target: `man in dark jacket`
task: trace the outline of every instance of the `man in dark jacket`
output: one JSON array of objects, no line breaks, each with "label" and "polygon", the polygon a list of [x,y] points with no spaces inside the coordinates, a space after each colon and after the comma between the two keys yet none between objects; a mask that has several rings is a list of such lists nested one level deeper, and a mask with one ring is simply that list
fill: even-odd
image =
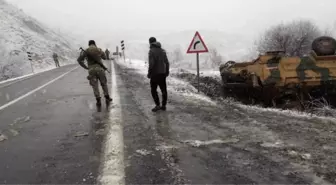
[{"label": "man in dark jacket", "polygon": [[[161,44],[155,40],[157,39],[153,37],[152,36],[149,40],[150,46],[148,57],[149,62],[148,73],[147,77],[150,78],[151,92],[153,98],[156,105],[151,111],[155,112],[159,110],[166,110],[167,98],[167,92],[166,79],[169,75],[169,63],[165,50],[161,48]],[[162,104],[160,107],[160,102],[157,90],[158,85],[160,87],[162,94]]]}]

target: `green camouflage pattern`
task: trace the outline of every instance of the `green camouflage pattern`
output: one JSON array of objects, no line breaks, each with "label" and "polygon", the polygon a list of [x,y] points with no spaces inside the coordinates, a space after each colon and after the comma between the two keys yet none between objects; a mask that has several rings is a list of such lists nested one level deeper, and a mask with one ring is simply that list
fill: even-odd
[{"label": "green camouflage pattern", "polygon": [[335,76],[336,72],[336,55],[320,56],[316,56],[313,51],[310,55],[299,57],[283,57],[277,53],[269,53],[261,56],[252,62],[238,63],[234,63],[229,65],[224,64],[219,67],[222,78],[223,86],[223,94],[231,94],[244,98],[253,96],[254,99],[262,99],[267,105],[270,102],[281,101],[287,98],[292,99],[299,99],[299,103],[308,100],[313,97],[323,97],[327,96],[329,98],[336,95],[336,80]]},{"label": "green camouflage pattern", "polygon": [[[108,96],[109,94],[107,83],[107,80],[105,72],[104,65],[102,62],[102,59],[106,60],[106,56],[104,52],[99,48],[93,45],[90,45],[86,50],[81,52],[77,60],[80,65],[84,68],[87,69],[89,74],[87,78],[88,79],[91,86],[92,86],[94,95],[96,98],[100,98],[99,83],[101,84],[103,92],[105,96]],[[85,58],[87,61],[87,67],[84,63]]]},{"label": "green camouflage pattern", "polygon": [[281,80],[281,74],[279,69],[278,66],[281,59],[281,57],[274,57],[270,59],[267,62],[267,67],[269,68],[270,72],[271,73],[269,77],[265,79],[264,84],[274,84]]},{"label": "green camouflage pattern", "polygon": [[[231,96],[240,97],[239,99],[245,99],[262,102],[267,106],[271,104],[274,106],[281,104],[287,106],[289,101],[299,107],[303,107],[303,103],[318,98],[323,98],[336,106],[336,46],[332,48],[328,47],[324,48],[318,42],[312,45],[312,50],[308,55],[287,57],[283,51],[271,51],[259,56],[257,59],[249,62],[237,63],[230,61],[220,66],[219,68],[223,84],[222,91],[224,96]],[[328,39],[331,42],[336,43],[336,41]]]},{"label": "green camouflage pattern", "polygon": [[320,67],[316,65],[316,61],[312,60],[312,58],[308,56],[304,57],[302,57],[299,65],[296,70],[299,78],[300,82],[304,82],[306,78],[305,71],[306,70],[311,70],[315,72],[320,74],[321,76],[321,81],[324,82],[329,80],[329,69],[327,68]]},{"label": "green camouflage pattern", "polygon": [[[93,45],[91,45],[84,51],[86,52],[81,52],[80,55],[77,60],[80,65],[84,68],[87,69],[104,66],[101,59],[106,60],[106,56],[105,52],[104,52],[99,48]],[[84,63],[85,58],[87,61],[88,66],[87,67]]]},{"label": "green camouflage pattern", "polygon": [[[325,68],[317,66],[316,60],[315,60],[310,56],[304,56],[299,59],[300,61],[298,66],[296,67],[296,71],[298,79],[299,79],[298,83],[306,82],[304,81],[308,79],[309,79],[306,74],[306,71],[309,70],[313,71],[319,74],[321,78],[320,77],[321,84],[322,84],[330,79],[329,70],[328,68]],[[267,66],[270,72],[270,76],[263,81],[263,84],[267,85],[276,83],[281,82],[282,78],[281,77],[281,73],[279,69],[279,65],[280,63],[281,57],[273,57],[267,61]]]},{"label": "green camouflage pattern", "polygon": [[109,95],[108,87],[107,84],[107,80],[106,75],[104,69],[103,69],[99,66],[90,66],[89,71],[88,69],[89,76],[87,77],[93,89],[93,92],[96,98],[100,98],[99,83],[101,84],[104,95],[105,96]]}]

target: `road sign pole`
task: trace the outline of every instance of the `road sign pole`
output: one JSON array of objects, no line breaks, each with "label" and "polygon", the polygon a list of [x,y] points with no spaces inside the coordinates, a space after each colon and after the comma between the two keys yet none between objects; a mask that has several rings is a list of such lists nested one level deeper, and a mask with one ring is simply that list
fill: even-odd
[{"label": "road sign pole", "polygon": [[197,30],[188,48],[187,53],[196,53],[197,70],[198,92],[200,92],[200,83],[199,60],[199,53],[204,53],[208,52],[208,49],[205,44],[203,40],[198,31]]},{"label": "road sign pole", "polygon": [[200,90],[200,80],[199,67],[199,53],[196,54],[197,66],[197,71],[198,85],[198,93]]}]

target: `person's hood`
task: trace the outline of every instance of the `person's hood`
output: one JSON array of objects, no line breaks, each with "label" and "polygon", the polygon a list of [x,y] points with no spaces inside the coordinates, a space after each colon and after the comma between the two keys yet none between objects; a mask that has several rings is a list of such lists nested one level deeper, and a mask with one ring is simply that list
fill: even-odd
[{"label": "person's hood", "polygon": [[161,48],[161,43],[159,42],[154,42],[152,43],[151,43],[150,47],[152,48],[153,47],[157,48]]}]

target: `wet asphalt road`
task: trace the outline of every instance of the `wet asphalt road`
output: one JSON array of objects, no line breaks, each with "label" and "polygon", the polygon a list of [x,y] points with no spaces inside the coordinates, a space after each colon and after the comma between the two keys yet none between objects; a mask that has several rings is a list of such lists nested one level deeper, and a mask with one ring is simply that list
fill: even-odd
[{"label": "wet asphalt road", "polygon": [[[172,78],[168,78],[169,104],[165,112],[151,113],[153,102],[149,89],[149,80],[135,69],[116,64],[116,83],[120,104],[97,110],[91,89],[86,78],[87,73],[79,67],[58,80],[15,103],[0,110],[0,184],[95,184],[102,170],[101,166],[108,163],[113,170],[115,155],[107,155],[111,161],[105,161],[104,148],[110,144],[104,142],[109,126],[114,125],[110,118],[121,117],[122,133],[123,137],[119,144],[124,148],[122,155],[124,168],[118,170],[124,172],[125,184],[299,184],[335,184],[336,174],[336,136],[332,133],[336,132],[335,122],[324,119],[303,117],[246,107],[228,102],[214,102],[188,92],[189,85]],[[74,68],[76,66],[67,66],[14,83],[0,89],[1,94],[16,94],[8,99],[2,97],[0,106],[40,86]],[[121,115],[112,115],[111,110],[121,108]]]},{"label": "wet asphalt road", "polygon": [[[103,108],[101,112],[97,112],[95,105],[95,101],[92,95],[92,91],[86,79],[87,72],[79,67],[68,74],[33,94],[7,107],[0,111],[0,132],[6,139],[0,142],[0,184],[38,184],[46,183],[55,184],[79,184],[86,183],[91,184],[95,183],[98,175],[103,136],[100,130],[104,126],[108,112]],[[44,73],[39,74],[33,77],[18,82],[6,87],[0,88],[2,95],[7,94],[11,95],[9,99],[1,98],[0,104],[2,105],[42,85],[77,66],[69,65]]]},{"label": "wet asphalt road", "polygon": [[188,85],[173,78],[168,78],[169,98],[169,105],[166,112],[152,113],[150,110],[153,106],[149,88],[149,80],[137,70],[119,65],[115,66],[119,74],[119,81],[124,89],[122,103],[123,111],[124,122],[125,166],[126,184],[179,184],[183,183],[200,184],[330,184],[336,183],[335,166],[336,158],[333,153],[336,149],[334,132],[336,128],[335,120],[324,119],[293,115],[269,110],[248,107],[225,101],[217,103],[188,92]]},{"label": "wet asphalt road", "polygon": [[5,104],[15,99],[40,86],[57,77],[75,67],[75,65],[68,65],[63,67],[54,69],[52,71],[48,71],[36,74],[36,75],[25,77],[24,78],[0,84],[0,106]]}]

